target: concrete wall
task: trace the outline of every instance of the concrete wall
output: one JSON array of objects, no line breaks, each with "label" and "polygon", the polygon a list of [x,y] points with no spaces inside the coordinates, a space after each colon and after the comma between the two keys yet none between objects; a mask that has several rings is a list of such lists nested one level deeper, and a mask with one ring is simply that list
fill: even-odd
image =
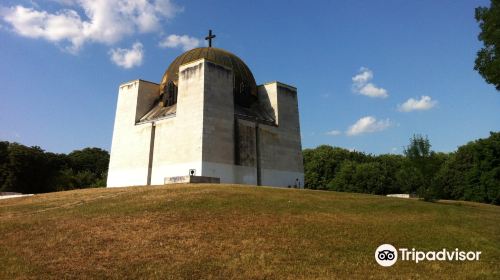
[{"label": "concrete wall", "polygon": [[229,164],[234,164],[234,114],[233,91],[233,75],[231,69],[215,64],[209,61],[204,61],[204,88],[203,111],[203,152],[202,161],[209,162]]},{"label": "concrete wall", "polygon": [[146,113],[150,111],[155,103],[159,97],[159,86],[158,84],[141,80],[138,80],[139,86],[139,93],[137,96],[137,101],[135,111],[135,123],[137,123]]},{"label": "concrete wall", "polygon": [[189,169],[196,169],[196,175],[202,176],[202,157],[203,125],[204,119],[203,115],[204,109],[205,74],[206,68],[204,60],[198,60],[181,66],[179,70],[179,81],[176,117],[156,122],[155,144],[153,158],[152,184],[163,184],[165,177],[171,177],[189,175]]},{"label": "concrete wall", "polygon": [[227,183],[246,184],[257,185],[257,175],[255,167],[239,166],[232,164],[226,164],[211,162],[203,162],[203,176],[219,177],[221,183]]},{"label": "concrete wall", "polygon": [[251,121],[239,119],[235,119],[235,159],[235,164],[243,166],[247,166],[257,168],[257,142],[256,128],[257,124]]},{"label": "concrete wall", "polygon": [[152,162],[151,184],[163,184],[165,177],[173,177],[177,176],[188,175],[190,169],[196,169],[199,173],[201,169],[201,160],[196,158],[196,151],[201,149],[201,145],[192,142],[189,144],[195,147],[191,150],[192,154],[186,154],[183,149],[181,141],[185,140],[184,137],[189,137],[190,131],[184,131],[181,124],[179,126],[178,116],[167,119],[164,119],[156,122],[156,126],[154,148]]},{"label": "concrete wall", "polygon": [[261,169],[261,179],[262,185],[281,186],[292,186],[300,184],[303,188],[304,183],[303,164],[298,105],[297,94],[297,90],[293,87],[277,82],[273,82],[258,86],[259,96],[267,96],[264,98],[260,99],[262,106],[273,112],[276,119],[277,126],[259,125],[259,138]]},{"label": "concrete wall", "polygon": [[119,89],[116,113],[113,134],[107,183],[107,187],[142,185],[147,183],[148,166],[150,149],[151,129],[151,124],[141,125],[136,125],[136,121],[140,118],[138,111],[146,112],[147,105],[153,103],[155,98],[154,91],[159,85],[141,80],[136,80],[120,85]]},{"label": "concrete wall", "polygon": [[267,111],[267,113],[275,119],[276,124],[279,124],[278,105],[278,101],[277,82],[272,82],[262,85],[258,86],[258,101],[261,107],[262,108]]},{"label": "concrete wall", "polygon": [[203,149],[202,176],[219,177],[222,183],[243,183],[252,184],[256,182],[254,169],[250,168],[240,168],[234,165],[235,159],[235,147],[234,128],[235,124],[234,115],[233,84],[233,74],[231,69],[213,63],[209,61],[204,61],[205,72],[204,85],[205,85],[204,98],[203,125]]}]

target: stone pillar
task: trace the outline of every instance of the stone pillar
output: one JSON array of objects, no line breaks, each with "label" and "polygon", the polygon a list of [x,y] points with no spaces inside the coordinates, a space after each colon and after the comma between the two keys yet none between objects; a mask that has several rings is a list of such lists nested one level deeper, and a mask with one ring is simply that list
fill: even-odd
[{"label": "stone pillar", "polygon": [[303,163],[300,129],[298,105],[297,92],[296,88],[279,82],[271,82],[258,87],[259,93],[259,101],[262,108],[266,110],[268,114],[274,116],[275,120],[277,126],[259,125],[259,142],[261,154],[262,185],[266,185],[287,187],[288,186],[294,186],[298,183],[302,188],[304,184]]},{"label": "stone pillar", "polygon": [[204,73],[203,128],[203,154],[202,158],[203,164],[201,176],[215,177],[219,177],[222,183],[234,183],[234,163],[235,159],[234,150],[234,145],[235,141],[234,136],[234,107],[233,84],[233,74],[232,69],[214,63],[203,59],[205,69]]},{"label": "stone pillar", "polygon": [[203,61],[198,60],[179,66],[178,92],[175,117],[156,121],[155,142],[155,150],[153,155],[152,178],[152,184],[163,184],[166,178],[182,176],[188,176],[190,170],[196,170],[196,175],[201,175],[202,149],[203,108],[204,92],[204,77],[205,67]]},{"label": "stone pillar", "polygon": [[140,80],[136,80],[120,85],[119,90],[113,134],[108,173],[107,186],[112,187],[143,185],[147,184],[151,134],[151,124],[136,125],[137,121],[150,109],[156,98],[158,93],[158,85],[153,83]]}]

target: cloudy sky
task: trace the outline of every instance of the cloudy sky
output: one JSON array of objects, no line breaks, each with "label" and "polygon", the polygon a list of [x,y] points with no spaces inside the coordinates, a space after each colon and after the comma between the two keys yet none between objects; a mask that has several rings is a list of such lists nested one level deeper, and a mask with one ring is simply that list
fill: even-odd
[{"label": "cloudy sky", "polygon": [[163,0],[3,0],[0,5],[0,139],[38,146],[52,152],[66,152],[91,146],[110,148],[118,87],[119,83],[139,78],[157,83],[172,60],[186,50],[207,44],[203,39],[209,28],[217,35],[214,46],[226,49],[240,56],[252,70],[258,84],[276,80],[296,86],[298,90],[303,146],[308,148],[326,144],[373,153],[400,153],[413,134],[427,135],[436,151],[454,151],[457,146],[500,130],[500,94],[473,70],[475,54],[481,45],[477,38],[479,28],[473,17],[475,6],[488,5],[488,1],[189,1]]}]

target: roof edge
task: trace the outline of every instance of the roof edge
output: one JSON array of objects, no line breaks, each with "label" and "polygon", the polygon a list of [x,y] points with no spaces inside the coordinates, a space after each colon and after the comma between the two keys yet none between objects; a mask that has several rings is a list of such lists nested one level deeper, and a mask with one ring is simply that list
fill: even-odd
[{"label": "roof edge", "polygon": [[275,80],[276,81],[273,81],[261,84],[262,85],[258,85],[258,87],[261,86],[269,85],[271,84],[275,84],[275,83],[279,86],[283,87],[288,88],[294,91],[297,91],[297,88],[294,86],[283,83]]},{"label": "roof edge", "polygon": [[139,82],[144,82],[156,85],[160,85],[157,83],[141,79],[133,79],[135,80],[130,80],[126,82],[121,83],[119,86],[121,87],[121,86],[130,84],[134,82],[141,81]]}]

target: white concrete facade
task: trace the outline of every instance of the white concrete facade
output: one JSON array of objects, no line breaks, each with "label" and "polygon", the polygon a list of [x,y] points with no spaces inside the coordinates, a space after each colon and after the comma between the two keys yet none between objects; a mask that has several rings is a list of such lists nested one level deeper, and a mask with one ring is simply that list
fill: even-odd
[{"label": "white concrete facade", "polygon": [[275,120],[275,124],[261,123],[256,120],[250,120],[235,114],[233,99],[233,70],[205,59],[201,59],[180,66],[179,71],[178,94],[175,114],[148,122],[138,122],[152,107],[158,99],[159,93],[158,84],[137,80],[122,84],[119,89],[107,183],[108,187],[163,184],[166,177],[185,176],[192,169],[196,170],[196,176],[219,177],[221,183],[233,183],[285,187],[298,185],[303,187],[304,180],[297,97],[296,88],[277,82],[269,83],[258,87],[259,105],[273,115]]}]

